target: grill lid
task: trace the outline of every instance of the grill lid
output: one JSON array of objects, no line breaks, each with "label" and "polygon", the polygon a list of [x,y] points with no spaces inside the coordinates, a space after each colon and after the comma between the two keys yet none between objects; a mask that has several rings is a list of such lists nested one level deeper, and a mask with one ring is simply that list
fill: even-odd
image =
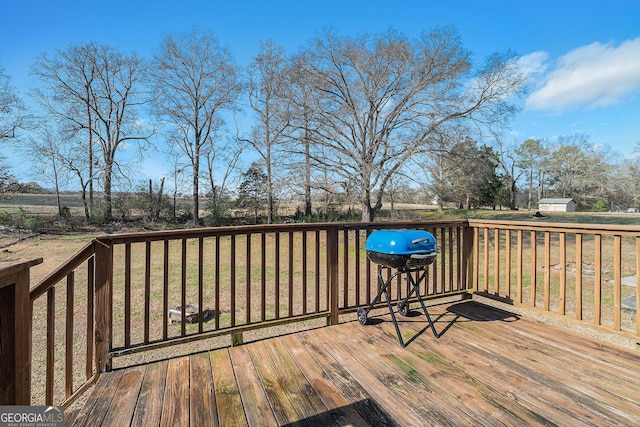
[{"label": "grill lid", "polygon": [[437,252],[435,237],[429,232],[422,230],[379,230],[370,234],[366,241],[365,250],[388,254],[401,255],[421,254]]}]

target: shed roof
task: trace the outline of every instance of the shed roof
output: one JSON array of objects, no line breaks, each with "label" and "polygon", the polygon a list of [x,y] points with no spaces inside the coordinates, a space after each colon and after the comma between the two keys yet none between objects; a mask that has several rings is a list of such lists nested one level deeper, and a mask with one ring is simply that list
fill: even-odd
[{"label": "shed roof", "polygon": [[539,204],[565,204],[565,205],[571,202],[575,203],[573,199],[571,198],[543,198],[538,201]]}]

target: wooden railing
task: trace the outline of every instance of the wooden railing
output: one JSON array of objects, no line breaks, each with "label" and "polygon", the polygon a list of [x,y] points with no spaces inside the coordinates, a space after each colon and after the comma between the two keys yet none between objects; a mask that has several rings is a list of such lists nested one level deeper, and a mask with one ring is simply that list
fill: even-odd
[{"label": "wooden railing", "polygon": [[93,240],[87,244],[77,253],[43,279],[30,290],[30,298],[33,311],[33,353],[31,362],[34,391],[31,398],[36,397],[41,401],[33,403],[51,405],[65,403],[71,403],[96,381],[99,371],[95,370],[94,351],[97,342],[95,323],[99,316],[95,311],[94,302],[97,297],[95,281],[99,276],[95,269],[95,244]]},{"label": "wooden railing", "polygon": [[[113,289],[112,343],[107,354],[112,357],[229,334],[233,345],[243,343],[243,333],[254,329],[324,318],[331,324],[336,324],[341,314],[349,313],[370,302],[377,292],[376,270],[367,259],[364,249],[367,234],[375,229],[385,227],[425,227],[438,236],[442,252],[439,262],[431,267],[429,284],[424,284],[424,295],[431,297],[466,292],[467,269],[465,251],[471,253],[471,241],[464,220],[449,223],[363,224],[298,224],[187,230],[100,237],[97,241],[110,249],[114,267],[112,279]],[[179,308],[196,304],[200,309],[193,324],[187,324],[185,311]],[[395,300],[407,294],[399,279],[394,288]],[[173,307],[182,317],[175,325],[170,324],[169,312]]]},{"label": "wooden railing", "polygon": [[[308,327],[338,323],[341,316],[349,315],[370,303],[378,291],[377,266],[367,259],[364,247],[368,234],[380,228],[419,228],[434,233],[441,251],[436,261],[429,266],[420,291],[427,299],[475,292],[518,305],[567,316],[628,335],[640,337],[640,326],[636,315],[625,311],[620,302],[633,292],[621,284],[622,276],[640,271],[640,228],[605,227],[557,224],[460,220],[456,221],[359,224],[298,224],[227,227],[99,236],[29,291],[30,303],[20,318],[33,325],[33,350],[29,349],[31,364],[29,383],[32,404],[70,404],[98,379],[100,373],[143,352],[164,351],[164,347],[188,344],[186,351],[192,351],[196,340],[231,338],[231,345],[240,345],[251,330],[276,327],[275,334],[291,323]],[[400,276],[391,286],[394,301],[407,296],[407,284]],[[200,308],[193,318],[180,308],[192,303]],[[8,336],[3,322],[1,334],[3,349]],[[593,275],[587,274],[586,266],[593,266]],[[0,300],[3,313],[8,300]],[[169,322],[177,312],[179,322]],[[574,261],[576,273],[569,266],[562,269]]]},{"label": "wooden railing", "polygon": [[[517,305],[572,319],[637,339],[640,339],[640,317],[634,307],[640,298],[640,289],[638,279],[640,271],[640,227],[632,226],[548,223],[544,222],[510,222],[469,220],[474,234],[474,263],[473,282],[477,292]],[[627,307],[623,301],[631,301]]]}]

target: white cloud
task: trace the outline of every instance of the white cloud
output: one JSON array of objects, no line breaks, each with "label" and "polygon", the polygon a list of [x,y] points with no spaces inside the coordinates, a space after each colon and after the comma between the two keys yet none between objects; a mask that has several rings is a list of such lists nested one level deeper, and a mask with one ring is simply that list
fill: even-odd
[{"label": "white cloud", "polygon": [[542,51],[538,51],[519,57],[518,62],[521,71],[530,78],[534,78],[545,72],[548,66],[545,63],[548,57],[547,53]]},{"label": "white cloud", "polygon": [[[570,51],[558,60],[556,65],[542,80],[526,101],[527,110],[563,110],[579,107],[595,108],[618,103],[626,97],[640,89],[640,37],[617,46],[597,42]],[[544,70],[545,57],[537,52],[530,55],[530,67],[536,66],[536,59],[540,60],[537,66],[539,70]]]}]

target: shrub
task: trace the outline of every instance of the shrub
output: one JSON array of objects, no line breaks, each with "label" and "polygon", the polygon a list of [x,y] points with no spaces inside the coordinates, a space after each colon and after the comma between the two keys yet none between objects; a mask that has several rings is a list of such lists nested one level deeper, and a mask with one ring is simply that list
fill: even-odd
[{"label": "shrub", "polygon": [[2,211],[1,213],[0,211],[0,225],[6,226],[10,226],[13,225],[13,217],[10,213],[6,211]]},{"label": "shrub", "polygon": [[604,202],[602,200],[598,199],[594,204],[592,208],[592,211],[595,212],[604,212],[606,211],[606,207]]}]

